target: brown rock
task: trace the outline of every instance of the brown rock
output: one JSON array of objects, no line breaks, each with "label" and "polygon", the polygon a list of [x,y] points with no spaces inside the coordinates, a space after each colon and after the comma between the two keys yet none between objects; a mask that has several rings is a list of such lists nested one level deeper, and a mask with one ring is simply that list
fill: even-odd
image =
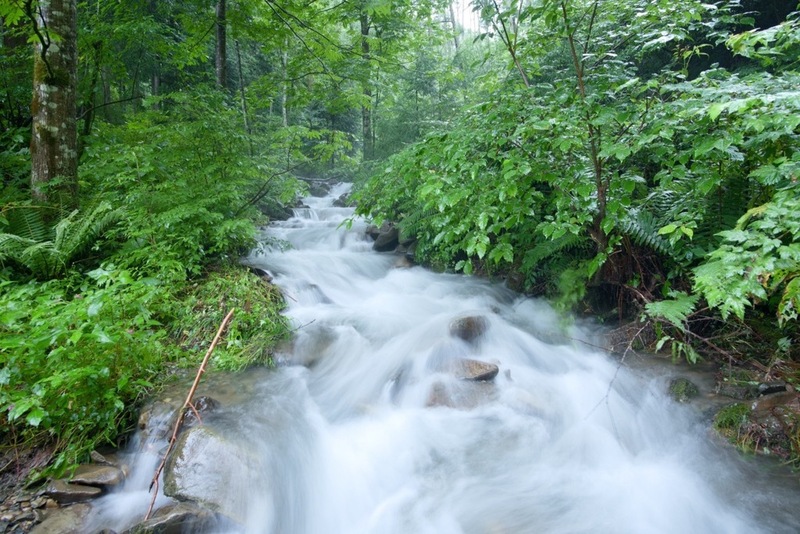
[{"label": "brown rock", "polygon": [[458,359],[449,363],[447,367],[447,371],[457,378],[464,380],[477,381],[488,381],[494,379],[500,370],[497,365],[476,360],[470,359]]},{"label": "brown rock", "polygon": [[54,510],[48,514],[44,521],[37,525],[31,530],[30,534],[85,534],[84,524],[85,520],[91,510],[91,506],[87,504],[77,504],[72,506]]},{"label": "brown rock", "polygon": [[71,483],[100,487],[115,486],[121,483],[124,479],[124,475],[122,470],[116,467],[109,465],[100,465],[91,464],[87,465],[79,465],[71,479]]},{"label": "brown rock", "polygon": [[489,326],[489,320],[482,316],[468,316],[456,319],[450,323],[449,330],[451,336],[456,337],[468,342],[472,342],[487,331]]},{"label": "brown rock", "polygon": [[75,484],[71,484],[63,480],[53,480],[48,485],[44,493],[56,501],[60,504],[68,504],[80,502],[92,499],[101,495],[102,491],[100,488]]}]

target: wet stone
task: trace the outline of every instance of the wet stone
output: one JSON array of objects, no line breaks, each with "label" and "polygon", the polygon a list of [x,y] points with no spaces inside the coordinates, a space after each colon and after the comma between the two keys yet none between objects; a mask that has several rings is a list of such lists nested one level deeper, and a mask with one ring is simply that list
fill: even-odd
[{"label": "wet stone", "polygon": [[179,503],[172,505],[168,505],[156,511],[150,519],[124,532],[123,534],[181,534],[187,532],[205,532],[215,523],[215,515],[208,510],[189,503]]},{"label": "wet stone", "polygon": [[774,382],[762,383],[758,385],[758,395],[761,396],[787,391],[787,386],[785,382],[781,381],[776,381]]},{"label": "wet stone", "polygon": [[393,250],[399,245],[399,231],[395,226],[390,223],[385,223],[381,228],[373,244],[373,250],[380,252],[388,252]]},{"label": "wet stone", "polygon": [[63,480],[53,480],[48,485],[44,493],[60,504],[66,504],[75,503],[92,499],[101,495],[102,491],[100,488],[76,484],[71,484]]},{"label": "wet stone", "polygon": [[53,510],[47,514],[46,518],[32,529],[30,534],[85,534],[84,523],[91,510],[91,506],[87,504],[77,504],[75,505]]},{"label": "wet stone", "polygon": [[458,379],[472,381],[488,381],[494,379],[499,371],[499,367],[494,364],[471,359],[458,359],[449,363],[446,370]]},{"label": "wet stone", "polygon": [[681,377],[671,380],[668,389],[668,391],[673,400],[680,403],[686,403],[699,395],[699,390],[696,385],[686,378]]},{"label": "wet stone", "polygon": [[482,316],[468,316],[456,319],[450,323],[449,328],[450,335],[468,342],[472,342],[487,331],[489,326],[489,322],[487,318]]},{"label": "wet stone", "polygon": [[116,467],[108,465],[79,465],[71,479],[71,484],[77,484],[100,487],[115,486],[121,483],[124,479],[124,475],[122,470]]},{"label": "wet stone", "polygon": [[[200,396],[192,400],[193,402],[194,410],[187,408],[184,417],[182,425],[186,428],[193,426],[202,421],[205,416],[215,411],[220,407],[220,403],[212,397],[206,396]],[[200,421],[198,421],[198,413],[200,417]]]}]

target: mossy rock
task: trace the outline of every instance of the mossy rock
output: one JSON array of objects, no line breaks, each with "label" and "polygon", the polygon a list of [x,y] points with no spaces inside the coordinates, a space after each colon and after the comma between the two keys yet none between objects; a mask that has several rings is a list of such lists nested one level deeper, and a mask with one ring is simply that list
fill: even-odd
[{"label": "mossy rock", "polygon": [[680,377],[672,380],[669,385],[668,391],[672,399],[680,403],[686,403],[691,401],[691,400],[699,395],[699,389],[694,383],[687,379],[682,377]]}]

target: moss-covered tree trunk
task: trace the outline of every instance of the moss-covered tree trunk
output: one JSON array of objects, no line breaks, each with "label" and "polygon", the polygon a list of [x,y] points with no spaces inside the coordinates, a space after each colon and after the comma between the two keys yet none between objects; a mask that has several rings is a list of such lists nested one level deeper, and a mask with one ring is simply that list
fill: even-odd
[{"label": "moss-covered tree trunk", "polygon": [[35,27],[36,36],[33,81],[31,158],[32,162],[31,189],[33,198],[41,202],[57,202],[69,206],[77,205],[77,128],[76,117],[77,59],[76,0],[41,0],[38,5]]}]

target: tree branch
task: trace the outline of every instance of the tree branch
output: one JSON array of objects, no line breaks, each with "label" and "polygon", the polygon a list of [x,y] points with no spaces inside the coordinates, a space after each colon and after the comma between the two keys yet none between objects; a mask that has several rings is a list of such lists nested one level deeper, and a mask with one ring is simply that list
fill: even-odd
[{"label": "tree branch", "polygon": [[153,491],[153,496],[145,516],[144,521],[148,520],[151,516],[155,502],[157,497],[159,484],[158,480],[165,466],[167,459],[175,444],[180,429],[182,425],[185,412],[189,408],[196,411],[192,403],[193,398],[202,376],[205,372],[208,361],[222,334],[225,328],[231,319],[235,310],[231,309],[222,321],[212,342],[204,357],[185,401],[178,414],[168,446],[150,484],[149,491]]}]

